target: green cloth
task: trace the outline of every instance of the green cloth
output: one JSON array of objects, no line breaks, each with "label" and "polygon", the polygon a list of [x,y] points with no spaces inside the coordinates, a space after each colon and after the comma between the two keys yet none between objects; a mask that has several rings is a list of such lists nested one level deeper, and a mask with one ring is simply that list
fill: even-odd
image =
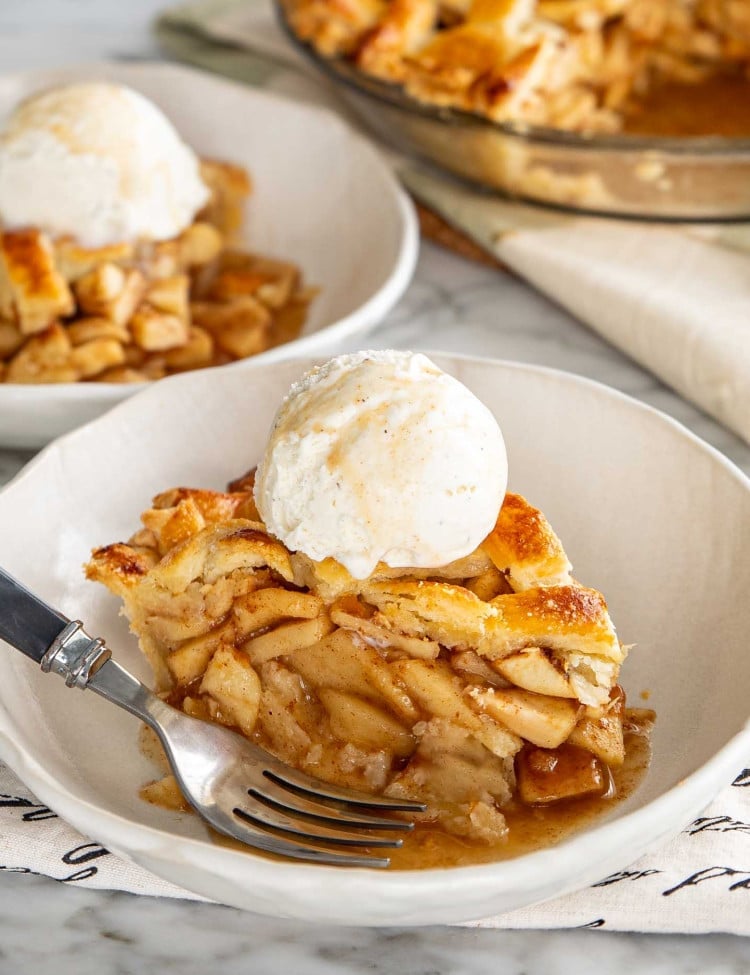
[{"label": "green cloth", "polygon": [[155,31],[161,47],[172,58],[253,86],[264,87],[279,73],[280,65],[267,54],[259,55],[248,52],[247,48],[212,35],[211,24],[218,18],[223,18],[248,2],[253,3],[257,0],[198,0],[177,7],[168,11],[157,20]]}]

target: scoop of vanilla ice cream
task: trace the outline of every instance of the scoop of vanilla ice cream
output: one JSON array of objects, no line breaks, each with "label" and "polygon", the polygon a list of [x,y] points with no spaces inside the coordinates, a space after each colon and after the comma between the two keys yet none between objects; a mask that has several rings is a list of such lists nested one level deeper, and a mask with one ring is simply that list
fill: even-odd
[{"label": "scoop of vanilla ice cream", "polygon": [[438,567],[471,553],[493,528],[507,487],[507,458],[501,430],[489,410],[461,383],[438,368],[425,355],[395,351],[342,354],[304,376],[290,391],[276,415],[265,454],[256,476],[255,500],[267,528],[290,548],[317,560],[333,557],[358,579],[368,576],[380,561],[394,567]]},{"label": "scoop of vanilla ice cream", "polygon": [[0,136],[0,227],[34,226],[54,235],[72,235],[84,246],[96,247],[142,237],[157,240],[174,237],[187,227],[210,194],[200,177],[198,158],[182,141],[167,117],[145,97],[127,87],[108,83],[79,83],[43,91],[18,105]]}]

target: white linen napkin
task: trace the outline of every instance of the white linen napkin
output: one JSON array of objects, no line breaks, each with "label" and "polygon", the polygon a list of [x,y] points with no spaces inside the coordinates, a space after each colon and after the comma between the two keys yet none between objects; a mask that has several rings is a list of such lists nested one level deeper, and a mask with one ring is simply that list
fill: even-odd
[{"label": "white linen napkin", "polygon": [[[649,226],[623,221],[571,217],[478,194],[431,174],[415,163],[386,151],[405,185],[420,200],[685,397],[750,442],[750,225],[682,228]],[[200,0],[176,8],[161,19],[159,31],[163,46],[174,56],[261,86],[333,108],[358,124],[332,87],[317,76],[288,44],[276,23],[269,0]]]},{"label": "white linen napkin", "polygon": [[[750,768],[746,769],[683,833],[651,855],[581,891],[536,906],[475,922],[467,926],[510,929],[601,928],[606,930],[681,933],[725,932],[750,935]],[[7,767],[0,764],[0,871],[39,874],[73,886],[126,891],[137,894],[203,900],[199,896],[168,883],[135,864],[111,854],[103,846],[81,835],[35,798]]]}]

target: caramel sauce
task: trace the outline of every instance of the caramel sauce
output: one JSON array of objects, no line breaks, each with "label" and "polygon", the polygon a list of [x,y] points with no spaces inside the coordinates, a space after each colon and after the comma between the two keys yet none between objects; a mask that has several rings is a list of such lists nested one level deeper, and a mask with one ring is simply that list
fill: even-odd
[{"label": "caramel sauce", "polygon": [[694,84],[670,82],[658,83],[642,101],[634,105],[626,112],[624,131],[632,135],[678,137],[720,136],[731,138],[750,137],[750,80],[734,77],[719,76]]},{"label": "caramel sauce", "polygon": [[[555,845],[613,811],[617,805],[633,795],[647,772],[651,756],[648,722],[641,725],[631,721],[631,729],[625,732],[625,763],[619,768],[611,769],[612,786],[606,795],[559,802],[543,806],[525,806],[517,801],[503,809],[509,828],[507,839],[497,844],[487,845],[457,837],[437,828],[418,824],[412,833],[405,834],[402,848],[386,851],[391,860],[391,869],[406,870],[479,865],[505,860]],[[267,856],[210,829],[211,840],[219,845],[255,855]],[[369,850],[374,855],[382,855],[383,851]]]}]

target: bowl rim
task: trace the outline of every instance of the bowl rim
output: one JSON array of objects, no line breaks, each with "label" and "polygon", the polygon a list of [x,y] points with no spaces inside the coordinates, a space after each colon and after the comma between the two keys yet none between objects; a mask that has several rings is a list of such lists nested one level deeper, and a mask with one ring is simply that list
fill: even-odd
[{"label": "bowl rim", "polygon": [[746,156],[750,161],[750,137],[700,136],[647,136],[618,133],[585,133],[509,120],[497,121],[475,112],[447,106],[438,106],[409,95],[399,83],[386,81],[366,73],[344,57],[324,57],[312,43],[299,37],[291,26],[282,0],[272,0],[279,24],[293,47],[329,79],[375,101],[419,118],[427,119],[449,127],[491,131],[527,144],[563,147],[592,154],[616,151],[622,153],[632,152],[679,157],[698,156],[712,160],[727,156],[734,162]]},{"label": "bowl rim", "polygon": [[415,205],[396,177],[392,168],[369,140],[328,107],[298,102],[275,92],[244,84],[202,69],[187,65],[148,59],[125,63],[102,59],[52,67],[0,73],[0,85],[13,81],[40,78],[43,84],[50,77],[78,77],[83,73],[95,75],[97,71],[115,70],[133,76],[132,83],[137,86],[140,72],[187,78],[197,76],[273,103],[291,104],[318,117],[328,125],[333,124],[346,131],[349,138],[375,165],[384,186],[390,189],[399,225],[399,238],[388,273],[376,291],[346,315],[316,330],[244,359],[199,370],[189,370],[154,381],[127,384],[86,381],[59,383],[0,383],[0,403],[22,405],[37,402],[41,396],[63,402],[96,400],[113,403],[153,386],[186,374],[245,369],[256,364],[268,365],[273,362],[313,353],[316,347],[336,343],[374,326],[394,307],[411,282],[419,255],[420,231]]},{"label": "bowl rim", "polygon": [[[461,890],[486,892],[530,889],[535,869],[556,875],[573,871],[580,852],[604,837],[603,855],[613,853],[610,839],[647,836],[641,852],[675,834],[703,808],[743,762],[750,739],[750,716],[714,755],[678,783],[638,809],[608,818],[550,847],[507,860],[469,866],[388,871],[353,868],[342,871],[335,868],[289,862],[280,863],[246,852],[216,846],[208,840],[176,835],[171,831],[136,822],[97,804],[80,798],[60,784],[35,754],[13,738],[13,723],[0,705],[0,756],[46,804],[58,811],[68,822],[130,859],[146,858],[149,868],[156,872],[161,861],[206,871],[210,862],[225,881],[232,882],[243,870],[252,869],[254,878],[280,891],[298,883],[301,890],[318,880],[337,878],[337,883],[356,896],[365,885],[383,895],[419,895],[434,889],[435,882],[448,876],[457,896]],[[640,413],[651,422],[659,423],[712,459],[743,491],[750,493],[750,478],[733,462],[672,417],[605,384],[561,370],[498,359],[434,352],[427,352],[445,364],[467,362],[486,367],[536,375],[572,387],[583,387]],[[87,439],[91,426],[110,423],[108,414],[87,423],[46,447],[0,491],[0,507],[4,493],[22,490],[25,480],[74,439]],[[113,411],[142,410],[141,402],[158,395],[157,384],[118,405]],[[562,879],[559,895],[581,886],[580,877],[567,887]],[[475,910],[453,920],[466,920],[483,916]],[[553,849],[558,870],[553,870],[548,856]],[[299,362],[302,368],[317,360],[306,358]],[[187,376],[176,376],[171,386],[186,380]],[[662,817],[666,813],[669,826],[664,831]],[[374,924],[396,922],[375,920]],[[181,857],[174,849],[185,851]]]}]

